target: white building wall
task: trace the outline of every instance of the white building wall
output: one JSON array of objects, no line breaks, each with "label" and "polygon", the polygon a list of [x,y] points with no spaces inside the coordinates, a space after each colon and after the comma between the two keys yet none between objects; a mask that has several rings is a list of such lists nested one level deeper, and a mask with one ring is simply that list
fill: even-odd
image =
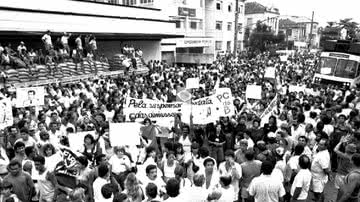
[{"label": "white building wall", "polygon": [[279,28],[279,14],[277,14],[269,12],[267,12],[263,13],[249,14],[245,15],[245,19],[246,27],[251,29],[252,31],[255,27],[256,29],[256,23],[259,21],[266,24],[266,25],[270,26],[272,31],[274,31],[275,34],[278,34]]}]

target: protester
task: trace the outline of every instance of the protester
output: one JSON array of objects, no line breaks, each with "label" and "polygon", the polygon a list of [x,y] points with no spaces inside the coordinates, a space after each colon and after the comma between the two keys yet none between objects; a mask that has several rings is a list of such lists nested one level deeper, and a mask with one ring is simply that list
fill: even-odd
[{"label": "protester", "polygon": [[[148,72],[140,74],[129,66],[129,71],[119,76],[98,76],[73,83],[53,83],[44,86],[44,105],[20,108],[16,106],[17,95],[12,89],[3,88],[0,98],[11,101],[14,122],[4,129],[2,151],[0,147],[0,174],[13,185],[12,191],[20,200],[27,201],[34,196],[33,192],[18,186],[32,182],[43,183],[40,195],[47,199],[60,188],[57,201],[71,200],[84,202],[111,201],[202,201],[210,200],[229,201],[277,201],[282,198],[286,201],[303,201],[308,199],[322,200],[326,183],[334,183],[339,189],[339,199],[345,201],[354,199],[358,191],[356,158],[360,150],[359,93],[358,88],[344,89],[328,85],[311,88],[311,77],[315,68],[308,61],[317,62],[318,56],[305,52],[291,55],[287,62],[281,62],[277,56],[269,53],[260,53],[251,58],[246,53],[236,57],[219,57],[212,65],[204,66],[179,65],[173,66],[154,60],[149,62]],[[74,46],[68,34],[64,34],[60,41],[62,46],[75,49],[73,56],[78,61],[89,60],[81,57],[91,54],[101,56],[101,61],[106,62],[107,58],[99,51],[95,37],[88,35],[84,41],[82,36],[76,37]],[[122,57],[135,60],[147,53],[135,49],[130,45],[124,45]],[[261,99],[249,99],[245,89],[252,84],[260,85],[261,89]],[[199,88],[185,91],[187,78],[199,78]],[[50,32],[44,36],[45,49],[57,52],[57,44],[52,47]],[[9,63],[5,57],[6,68],[12,67],[14,50],[11,53],[11,46],[5,46],[2,55],[8,50]],[[269,67],[276,67],[276,78],[265,78],[264,74]],[[52,53],[45,56],[55,62],[58,53]],[[189,101],[180,101],[184,96],[192,94]],[[53,173],[57,181],[51,179],[44,173]],[[122,124],[134,124],[122,131]],[[37,170],[42,170],[42,176],[36,176]],[[39,156],[45,157],[45,163],[39,160]],[[131,112],[129,101],[136,110]],[[230,97],[228,101],[218,102],[226,97]],[[228,90],[224,96],[220,94],[224,89]],[[336,168],[335,181],[331,177]],[[5,196],[11,196],[9,188]],[[294,86],[302,89],[293,91]],[[188,113],[185,108],[190,102]],[[120,126],[115,132],[113,126]],[[38,58],[44,53],[38,52]],[[228,114],[221,112],[225,108]],[[274,189],[265,192],[269,187]],[[129,145],[129,140],[135,140]],[[181,107],[173,109],[176,105]]]}]

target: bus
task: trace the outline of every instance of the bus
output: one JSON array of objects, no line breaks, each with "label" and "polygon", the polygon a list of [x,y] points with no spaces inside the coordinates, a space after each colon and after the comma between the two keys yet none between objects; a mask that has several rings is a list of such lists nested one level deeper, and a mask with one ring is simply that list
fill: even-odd
[{"label": "bus", "polygon": [[360,83],[360,47],[360,43],[355,43],[348,41],[327,41],[325,45],[324,49],[320,56],[320,62],[318,66],[314,75],[314,80],[313,80],[315,84],[331,84],[338,85],[345,88],[355,87],[356,85]]}]

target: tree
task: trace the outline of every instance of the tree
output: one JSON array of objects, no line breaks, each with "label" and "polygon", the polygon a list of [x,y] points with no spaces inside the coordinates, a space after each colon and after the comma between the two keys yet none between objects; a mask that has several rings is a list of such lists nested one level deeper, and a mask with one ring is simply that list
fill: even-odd
[{"label": "tree", "polygon": [[249,45],[252,49],[262,51],[262,52],[268,50],[274,44],[281,43],[286,38],[283,36],[277,36],[272,32],[271,31],[271,27],[270,27],[265,24],[258,21],[255,28],[250,35],[249,41]]},{"label": "tree", "polygon": [[339,21],[339,27],[342,29],[346,29],[347,31],[347,37],[348,39],[352,39],[356,38],[356,35],[358,27],[359,24],[356,22],[352,21],[352,18],[346,18]]}]

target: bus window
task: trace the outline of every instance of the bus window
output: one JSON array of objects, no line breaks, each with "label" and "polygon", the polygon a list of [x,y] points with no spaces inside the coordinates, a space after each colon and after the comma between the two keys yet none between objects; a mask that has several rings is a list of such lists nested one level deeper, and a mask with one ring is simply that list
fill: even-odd
[{"label": "bus window", "polygon": [[332,75],[335,69],[336,64],[337,60],[338,59],[332,58],[321,58],[320,68],[320,72],[321,74]]},{"label": "bus window", "polygon": [[335,72],[335,76],[346,78],[355,78],[356,70],[356,68],[357,62],[353,61],[340,59],[337,64]]}]

